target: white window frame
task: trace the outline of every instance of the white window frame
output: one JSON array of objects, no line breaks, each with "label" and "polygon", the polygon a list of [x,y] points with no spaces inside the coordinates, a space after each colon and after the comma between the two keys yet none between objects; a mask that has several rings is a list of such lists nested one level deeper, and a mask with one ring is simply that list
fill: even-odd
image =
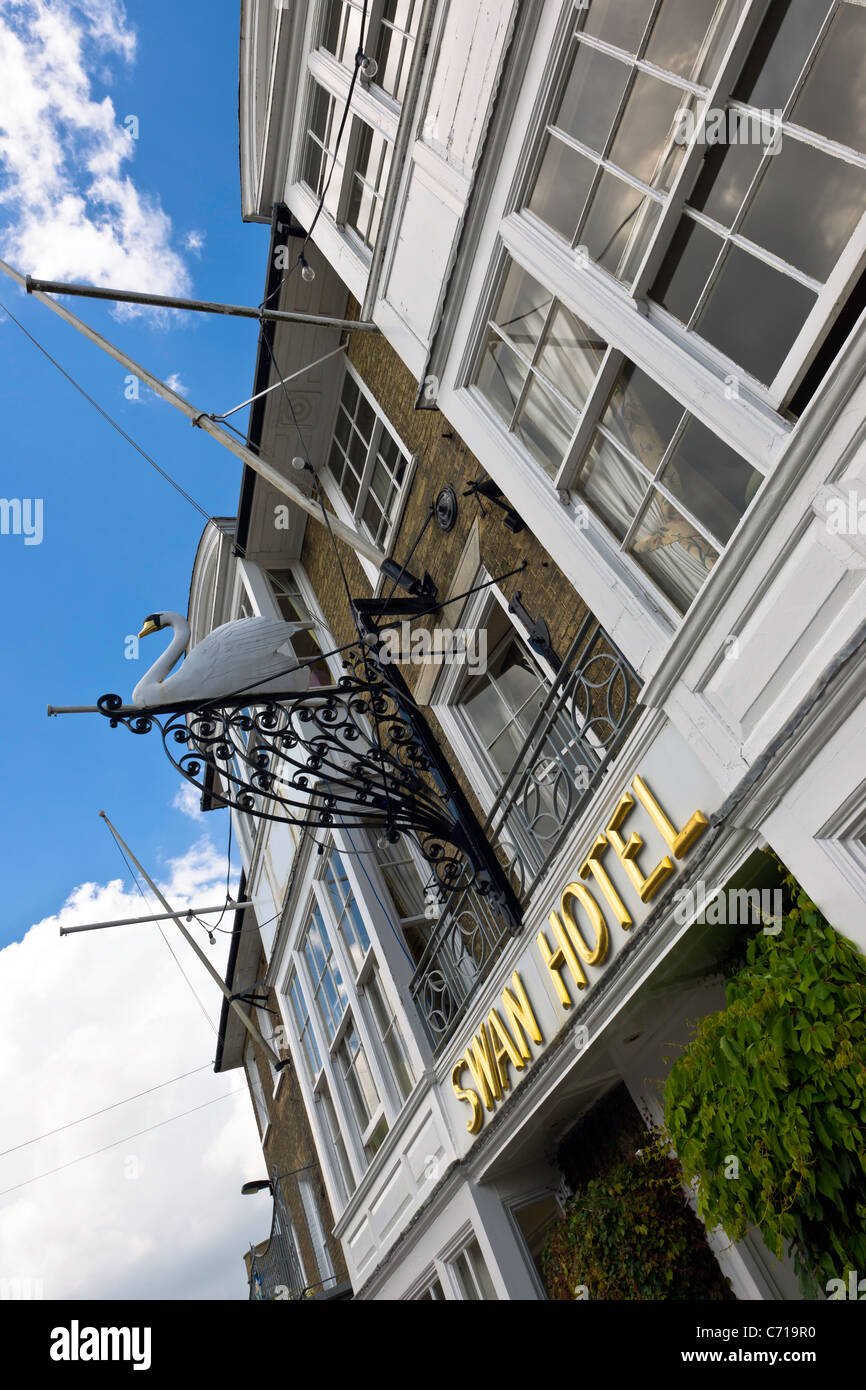
[{"label": "white window frame", "polygon": [[[358,79],[353,90],[350,110],[333,177],[340,180],[335,217],[323,210],[320,220],[334,229],[348,258],[348,282],[362,293],[374,252],[346,221],[355,172],[362,123],[381,135],[389,145],[391,164],[401,115],[401,104],[372,81]],[[296,214],[311,222],[318,206],[318,196],[303,180],[305,155],[314,97],[314,84],[328,93],[335,100],[334,119],[338,128],[348,95],[355,55],[350,66],[339,62],[322,44],[330,0],[320,0],[313,9],[308,23],[306,69],[301,83],[302,95],[296,110],[294,149],[290,163],[290,180],[297,200]],[[371,0],[364,42],[365,52],[372,57],[377,48],[383,9],[383,0]],[[395,172],[391,166],[378,196],[383,206]],[[326,180],[333,160],[329,157],[324,175]]]},{"label": "white window frame", "polygon": [[[683,159],[653,241],[630,290],[584,257],[576,264],[574,250],[521,205],[541,154],[545,128],[558,93],[556,79],[566,59],[575,12],[573,2],[562,6],[556,25],[546,23],[529,60],[530,79],[517,94],[520,135],[510,135],[508,159],[478,237],[483,266],[464,275],[472,316],[453,351],[454,368],[442,377],[453,383],[442,395],[445,410],[452,392],[476,452],[486,447],[507,459],[507,466],[529,475],[547,526],[553,526],[560,541],[561,522],[576,523],[580,498],[568,492],[573,462],[582,457],[616,374],[616,353],[635,363],[759,472],[768,477],[784,454],[795,427],[779,411],[824,340],[816,334],[809,353],[781,370],[772,392],[647,298],[705,151],[695,140]],[[610,344],[609,357],[578,423],[571,450],[558,479],[552,479],[506,426],[473,384],[506,253]],[[624,584],[666,645],[685,617],[635,558],[625,552],[594,511],[589,530],[578,543],[610,577]],[[761,25],[767,0],[748,0],[706,102],[707,108],[723,104]],[[853,285],[866,254],[858,239],[866,230],[862,223],[827,284],[827,295],[845,302],[841,284]],[[724,546],[714,545],[721,555],[735,543],[739,528]],[[670,222],[665,241],[660,241],[663,222]]]},{"label": "white window frame", "polygon": [[[699,337],[693,350],[697,356],[712,355],[727,374],[748,382],[751,389],[774,409],[779,411],[800,383],[831,326],[839,303],[843,303],[866,264],[866,212],[860,221],[830,277],[823,286],[770,251],[739,235],[738,228],[748,210],[769,156],[766,152],[732,228],[723,228],[695,209],[688,218],[715,231],[727,244],[741,242],[754,256],[818,293],[817,301],[771,383],[765,384]],[[641,56],[648,39],[649,25],[635,59],[630,60],[635,72],[643,71],[704,101],[704,112],[725,107],[729,101],[736,111],[761,113],[757,109],[730,97],[768,7],[767,0],[744,0],[740,20],[711,84],[704,86],[675,76],[645,61]],[[707,148],[700,141],[700,121],[666,196],[626,174],[624,178],[661,205],[659,219],[627,295],[637,305],[645,300],[672,240]],[[576,0],[575,22],[564,12],[556,48],[555,79],[548,78],[533,115],[527,147],[507,200],[506,213],[529,218],[539,229],[545,226],[540,220],[519,210],[540,165],[545,132],[562,89],[572,34],[586,19],[586,9]],[[788,118],[838,11],[847,3],[862,7],[862,0],[831,0],[828,13],[798,79],[790,93],[780,121],[781,135],[838,156],[844,161],[866,170],[866,152],[858,152],[793,124]],[[652,303],[649,318],[662,329],[684,332],[682,325],[661,307]],[[625,58],[625,52],[587,34],[580,43],[596,51]],[[630,78],[608,140],[611,144],[632,84]],[[603,169],[603,159],[588,148],[582,152]],[[709,294],[724,261],[715,267],[704,295]],[[572,239],[575,246],[580,246],[580,228]],[[698,335],[686,329],[687,340],[695,340]],[[567,140],[573,148],[580,149],[579,141]],[[654,21],[658,2],[649,15]]]},{"label": "white window frame", "polygon": [[[348,359],[345,365],[345,374],[338,393],[332,425],[328,437],[327,451],[321,476],[327,494],[338,517],[349,524],[354,525],[375,540],[362,515],[367,498],[379,447],[383,433],[387,433],[397,446],[405,462],[405,472],[394,502],[392,515],[385,534],[376,542],[386,555],[390,554],[392,546],[400,525],[418,464],[418,456],[407,447],[369,387]],[[355,506],[350,506],[330,467],[330,456],[340,410],[345,376],[350,376],[376,415]],[[380,571],[372,561],[359,555],[361,565],[374,588],[380,578]]]}]

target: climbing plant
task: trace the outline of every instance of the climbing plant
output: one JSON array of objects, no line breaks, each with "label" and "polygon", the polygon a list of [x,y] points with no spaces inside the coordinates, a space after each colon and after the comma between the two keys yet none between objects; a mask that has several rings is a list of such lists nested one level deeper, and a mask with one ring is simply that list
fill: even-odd
[{"label": "climbing plant", "polygon": [[791,1250],[804,1293],[813,1296],[833,1278],[847,1279],[851,1270],[866,1270],[866,958],[831,927],[794,878],[784,874],[786,910],[778,934],[759,933],[748,942],[745,965],[726,983],[727,1008],[700,1021],[693,1039],[674,1064],[665,1087],[665,1125],[688,1180],[697,1180],[699,1210],[710,1229],[719,1224],[734,1241],[757,1226],[777,1257]]},{"label": "climbing plant", "polygon": [[604,1173],[581,1184],[570,1199],[562,1218],[550,1229],[542,1256],[542,1266],[547,1294],[552,1300],[645,1300],[678,1299],[720,1300],[732,1297],[706,1241],[705,1231],[687,1203],[680,1168],[653,1136],[647,1135],[645,1147],[611,1165]]}]

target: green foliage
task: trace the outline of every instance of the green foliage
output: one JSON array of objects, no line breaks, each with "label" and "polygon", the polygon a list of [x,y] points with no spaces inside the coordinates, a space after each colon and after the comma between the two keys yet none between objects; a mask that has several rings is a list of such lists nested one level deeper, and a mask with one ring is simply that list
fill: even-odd
[{"label": "green foliage", "polygon": [[587,1181],[572,1195],[565,1213],[549,1232],[541,1259],[548,1296],[555,1300],[573,1300],[579,1287],[584,1285],[591,1300],[727,1299],[731,1297],[706,1241],[705,1231],[688,1206],[678,1165],[649,1134],[645,1148],[611,1166],[605,1175]]},{"label": "green foliage", "polygon": [[[689,1180],[697,1180],[700,1211],[710,1229],[720,1223],[732,1240],[757,1227],[776,1256],[791,1248],[804,1292],[813,1295],[827,1281],[866,1267],[866,959],[829,925],[790,874],[784,880],[790,905],[778,936],[759,934],[749,941],[745,965],[727,984],[727,1008],[700,1021],[695,1037],[673,1066],[665,1090],[665,1117],[669,1136]],[[739,1177],[725,1178],[728,1157],[738,1158]]]}]

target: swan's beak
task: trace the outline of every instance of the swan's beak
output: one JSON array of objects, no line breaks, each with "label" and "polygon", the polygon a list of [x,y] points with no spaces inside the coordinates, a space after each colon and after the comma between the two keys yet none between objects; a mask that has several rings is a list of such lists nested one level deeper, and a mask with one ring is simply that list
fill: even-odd
[{"label": "swan's beak", "polygon": [[159,630],[158,625],[150,618],[148,618],[138,635],[139,639],[143,638]]}]

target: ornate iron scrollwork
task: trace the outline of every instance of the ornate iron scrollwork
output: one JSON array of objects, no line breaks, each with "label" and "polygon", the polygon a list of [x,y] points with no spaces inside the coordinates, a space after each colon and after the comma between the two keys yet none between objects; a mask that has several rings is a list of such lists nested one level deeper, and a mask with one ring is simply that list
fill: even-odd
[{"label": "ornate iron scrollwork", "polygon": [[514,931],[520,925],[520,904],[424,718],[397,671],[360,648],[345,658],[346,673],[336,685],[265,697],[257,704],[254,693],[168,708],[131,709],[115,694],[101,696],[97,706],[115,728],[120,724],[139,736],[158,728],[167,756],[183,777],[203,792],[214,773],[219,777],[221,798],[231,807],[256,818],[314,827],[363,828],[395,841],[402,834],[413,838],[430,864],[440,889],[448,895],[471,888],[484,896]]}]

